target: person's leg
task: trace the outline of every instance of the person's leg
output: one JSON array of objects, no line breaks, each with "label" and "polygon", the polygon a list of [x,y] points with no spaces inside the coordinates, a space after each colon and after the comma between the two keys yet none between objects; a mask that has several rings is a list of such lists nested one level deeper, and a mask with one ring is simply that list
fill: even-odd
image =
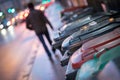
[{"label": "person's leg", "polygon": [[51,42],[50,36],[47,30],[45,33],[44,33],[50,45],[52,45],[52,40]]},{"label": "person's leg", "polygon": [[50,58],[51,58],[51,54],[50,51],[49,51],[47,46],[43,38],[43,35],[37,35],[39,39],[43,45],[44,48],[47,53],[47,54],[49,57]]},{"label": "person's leg", "polygon": [[52,50],[55,54],[55,50],[52,46],[52,42],[49,35],[48,30],[47,32],[46,30],[45,35],[52,48]]}]

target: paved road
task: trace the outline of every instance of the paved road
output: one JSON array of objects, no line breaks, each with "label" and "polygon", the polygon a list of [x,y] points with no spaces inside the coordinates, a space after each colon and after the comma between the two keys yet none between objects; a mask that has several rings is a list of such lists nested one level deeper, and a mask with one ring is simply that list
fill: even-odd
[{"label": "paved road", "polygon": [[[25,23],[22,23],[15,27],[11,27],[7,30],[2,30],[0,34],[0,80],[30,80],[28,79],[37,80],[63,80],[64,78],[64,71],[60,66],[59,60],[58,62],[55,57],[54,55],[53,57],[55,61],[55,63],[54,64],[49,61],[45,51],[44,51],[43,47],[37,38],[34,32],[32,31],[27,30],[25,27]],[[58,19],[58,22],[59,23],[53,22],[57,20],[55,19],[58,18],[59,18],[59,10],[63,9],[57,3],[57,7],[56,4],[51,7],[55,10],[57,11],[55,12],[51,12],[50,14],[49,10],[45,12],[47,17],[48,15],[49,19],[54,27],[55,30],[61,26],[61,23]],[[52,33],[50,29],[49,30],[49,31],[52,37]],[[48,43],[47,43],[49,47],[50,51],[51,49],[51,48]],[[57,17],[55,18],[52,18],[54,15],[54,17]],[[51,15],[50,18],[49,16],[50,15]],[[49,12],[49,14],[47,13]]]},{"label": "paved road", "polygon": [[[59,61],[56,61],[56,59],[54,55],[53,56],[53,60],[54,58],[55,62],[54,64],[50,62],[47,56],[45,51],[44,51],[43,47],[39,41],[38,40],[36,36],[33,31],[30,31],[25,28],[25,23],[23,23],[16,27],[15,26],[14,35],[7,35],[9,33],[6,33],[6,36],[4,34],[5,39],[4,40],[2,36],[1,39],[2,39],[0,43],[1,43],[0,48],[0,80],[30,80],[28,79],[36,80],[40,80],[41,77],[41,80],[57,80],[62,78],[62,80],[63,80],[64,76],[63,78],[64,74],[62,68],[61,69]],[[50,50],[51,50],[51,48],[48,43],[48,45]],[[47,75],[48,75],[48,77],[44,76]],[[52,75],[49,75],[50,74]]]},{"label": "paved road", "polygon": [[[59,59],[55,57],[55,55],[52,56],[54,60],[54,63],[50,61],[49,60],[43,47],[37,38],[34,32],[32,31],[27,30],[25,27],[25,23],[23,23],[13,28],[14,27],[10,27],[7,31],[5,30],[0,31],[0,80],[64,80],[65,75],[65,70],[60,65]],[[46,11],[46,15],[51,22],[54,27],[55,31],[56,30],[63,25],[61,24],[60,20],[59,13],[62,8],[59,4],[56,3],[49,7]],[[98,78],[100,79],[98,80],[119,80],[120,78],[118,71],[112,62],[111,62],[106,66],[105,70],[102,71]],[[52,35],[53,31],[49,28],[48,28],[52,39]],[[48,45],[50,50],[52,49],[48,43],[46,44]],[[57,50],[56,53],[59,53]],[[48,41],[46,40],[45,40],[46,42]]]},{"label": "paved road", "polygon": [[24,26],[23,25],[25,24],[22,24],[18,26],[14,29],[14,31],[9,30],[5,31],[4,30],[2,34],[1,32],[0,40],[1,38],[0,45],[0,80],[15,80],[16,76],[18,75],[19,71],[22,66],[22,64],[24,64],[25,59],[28,57],[31,49],[31,46],[35,44],[36,43],[32,43],[35,41],[35,37],[36,37],[34,33],[27,30],[26,30]]}]

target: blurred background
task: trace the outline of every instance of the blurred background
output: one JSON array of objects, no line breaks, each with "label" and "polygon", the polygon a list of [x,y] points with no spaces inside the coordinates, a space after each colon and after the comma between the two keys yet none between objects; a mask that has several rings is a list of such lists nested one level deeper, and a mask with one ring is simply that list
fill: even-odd
[{"label": "blurred background", "polygon": [[[54,44],[55,41],[54,36],[56,31],[61,31],[62,34],[62,26],[65,30],[67,23],[69,27],[72,24],[68,24],[73,22],[79,19],[77,18],[75,14],[79,15],[81,10],[83,10],[83,12],[86,7],[90,7],[92,6],[95,10],[94,14],[97,11],[111,12],[109,11],[115,12],[120,11],[120,5],[119,7],[120,1],[118,0],[0,0],[0,80],[67,80],[66,78],[66,72],[67,66],[61,66],[61,62],[63,57],[64,50],[62,53],[61,47],[56,49],[55,54],[52,51],[52,49],[46,38],[44,37],[48,47],[52,54],[53,59],[54,63],[49,60],[47,55],[41,43],[34,33],[34,31],[31,31],[26,28],[26,24],[25,22],[26,18],[29,14],[29,9],[28,11],[27,5],[30,1],[31,2],[35,5],[35,9],[37,9],[43,11],[45,15],[51,23],[53,25],[54,31],[51,30],[51,28],[47,27],[49,31],[50,37]],[[107,67],[103,72],[101,75],[103,76],[98,78],[100,79],[93,79],[96,80],[119,80],[120,78],[119,70],[116,67],[114,63],[110,62]],[[64,17],[67,17],[67,20],[64,21]],[[87,11],[83,13],[81,14],[83,15],[88,12]],[[76,80],[72,78],[71,79],[67,79],[70,80]],[[111,74],[112,75],[114,76],[112,78]],[[118,18],[119,22],[120,18]],[[62,44],[63,43],[59,44],[62,45]],[[98,3],[101,2],[100,4]]]}]

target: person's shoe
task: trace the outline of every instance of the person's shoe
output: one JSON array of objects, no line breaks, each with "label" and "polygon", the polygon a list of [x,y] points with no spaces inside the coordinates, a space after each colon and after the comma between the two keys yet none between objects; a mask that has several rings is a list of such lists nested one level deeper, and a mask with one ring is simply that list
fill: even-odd
[{"label": "person's shoe", "polygon": [[52,50],[55,54],[55,49],[56,48],[52,47]]}]

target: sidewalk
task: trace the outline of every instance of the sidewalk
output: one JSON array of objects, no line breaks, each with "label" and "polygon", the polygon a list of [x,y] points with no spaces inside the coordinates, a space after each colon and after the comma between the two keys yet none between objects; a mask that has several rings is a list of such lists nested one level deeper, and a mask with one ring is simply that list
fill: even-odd
[{"label": "sidewalk", "polygon": [[[33,65],[31,73],[28,80],[64,80],[65,74],[64,76],[65,70],[61,67],[60,62],[54,55],[52,56],[54,60],[54,62],[52,62],[49,60],[47,55],[43,48],[44,47],[40,45],[37,50],[37,53],[36,58]],[[54,30],[56,30],[63,25],[62,24],[60,21],[60,18],[59,13],[63,8],[57,3],[55,3],[51,5],[46,11],[46,15],[52,24],[54,28]],[[52,32],[53,33],[51,29],[49,28],[50,35],[52,36]],[[49,49],[51,49],[50,47]]]}]

